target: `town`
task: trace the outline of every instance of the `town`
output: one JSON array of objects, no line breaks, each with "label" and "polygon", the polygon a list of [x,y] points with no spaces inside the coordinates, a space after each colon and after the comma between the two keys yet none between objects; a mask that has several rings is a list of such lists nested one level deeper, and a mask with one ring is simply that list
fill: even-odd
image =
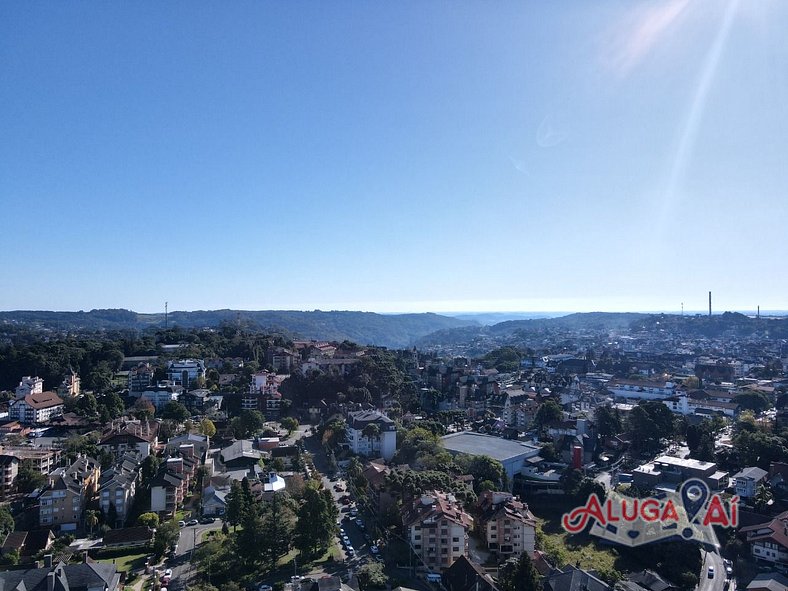
[{"label": "town", "polygon": [[[12,384],[2,393],[0,457],[3,502],[1,512],[3,585],[101,588],[107,590],[296,591],[391,588],[455,591],[560,591],[771,590],[785,588],[788,565],[788,352],[781,319],[732,316],[644,316],[575,328],[540,323],[496,339],[481,353],[478,338],[463,345],[440,331],[429,347],[396,349],[268,334],[237,322],[210,329],[161,328],[134,334],[90,333],[9,339],[0,351],[0,374]],[[739,500],[736,527],[714,527],[715,544],[671,538],[646,545],[624,546],[594,537],[585,526],[569,532],[561,526],[561,515],[585,504],[590,495],[643,497],[676,493],[687,479],[698,479],[721,498]]]}]

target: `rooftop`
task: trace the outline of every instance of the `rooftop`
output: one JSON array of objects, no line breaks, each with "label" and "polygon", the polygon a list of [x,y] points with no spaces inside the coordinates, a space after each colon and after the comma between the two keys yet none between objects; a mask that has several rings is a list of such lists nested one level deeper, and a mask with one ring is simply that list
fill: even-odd
[{"label": "rooftop", "polygon": [[532,455],[538,452],[540,448],[531,444],[519,441],[508,440],[493,436],[475,432],[460,432],[441,437],[442,444],[448,451],[473,455],[484,454],[500,461],[504,461],[517,458],[524,455]]}]

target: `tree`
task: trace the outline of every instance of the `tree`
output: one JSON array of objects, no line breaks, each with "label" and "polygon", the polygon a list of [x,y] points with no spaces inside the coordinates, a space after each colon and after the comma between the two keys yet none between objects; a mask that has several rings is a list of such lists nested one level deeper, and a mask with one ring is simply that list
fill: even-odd
[{"label": "tree", "polygon": [[560,480],[565,494],[574,497],[578,492],[580,485],[583,480],[583,474],[580,470],[569,467],[561,475]]},{"label": "tree", "polygon": [[534,420],[536,426],[541,429],[549,425],[560,422],[563,418],[563,411],[560,405],[553,399],[548,399],[538,407]]},{"label": "tree", "polygon": [[294,431],[298,428],[299,424],[298,420],[292,417],[284,417],[280,422],[281,426],[288,431],[288,435]]},{"label": "tree", "polygon": [[503,566],[500,571],[499,578],[499,588],[503,591],[541,591],[540,577],[534,566],[531,558],[527,552],[523,552],[518,559],[513,558],[508,560]]},{"label": "tree", "polygon": [[76,412],[82,416],[92,417],[98,414],[98,407],[96,397],[91,393],[89,392],[84,394],[79,399],[78,398]]},{"label": "tree", "polygon": [[173,400],[168,402],[164,407],[161,414],[162,418],[171,420],[177,423],[184,423],[190,416],[188,409],[181,403]]},{"label": "tree", "polygon": [[470,457],[469,461],[465,464],[466,455],[458,457],[458,463],[463,470],[473,476],[476,482],[489,481],[493,482],[497,487],[504,487],[507,480],[507,476],[504,468],[501,462],[486,455],[475,455]]},{"label": "tree", "polygon": [[617,435],[623,431],[622,422],[619,412],[608,405],[604,405],[597,408],[594,415],[596,422],[599,435],[603,437],[607,437]]},{"label": "tree", "polygon": [[380,436],[380,426],[374,423],[369,423],[362,429],[362,435],[369,439],[374,439]]},{"label": "tree", "polygon": [[203,418],[200,422],[199,432],[204,435],[208,437],[213,437],[216,433],[216,429],[215,425],[211,419],[207,418]]},{"label": "tree", "polygon": [[12,514],[10,512],[8,505],[2,505],[0,508],[0,536],[4,539],[7,534],[14,530],[15,524]]},{"label": "tree", "polygon": [[231,422],[231,426],[236,439],[243,439],[249,437],[262,429],[265,422],[265,417],[258,410],[244,410],[239,417],[234,418]]},{"label": "tree", "polygon": [[358,581],[361,589],[374,588],[382,589],[386,587],[388,579],[381,564],[376,561],[372,561],[363,565],[358,569],[357,574]]},{"label": "tree", "polygon": [[160,460],[157,456],[150,454],[142,461],[141,468],[141,475],[144,482],[155,476],[158,471],[160,464]]},{"label": "tree", "polygon": [[166,553],[170,548],[174,547],[177,543],[180,531],[177,521],[169,520],[159,526],[156,530],[153,547],[154,552],[160,556]]},{"label": "tree", "polygon": [[246,499],[241,484],[236,480],[232,480],[231,489],[226,497],[226,518],[227,522],[235,527],[241,523],[247,511],[247,506]]},{"label": "tree", "polygon": [[158,527],[160,521],[158,515],[154,512],[148,512],[140,515],[137,520],[137,525],[141,526],[145,526],[154,529]]},{"label": "tree", "polygon": [[287,493],[277,493],[264,507],[262,518],[263,531],[265,532],[264,541],[260,550],[267,564],[275,565],[278,558],[289,552],[292,541],[296,520],[294,508],[294,503]]},{"label": "tree", "polygon": [[17,490],[21,493],[29,493],[45,484],[47,479],[34,465],[31,460],[26,459],[20,463],[16,481]]},{"label": "tree", "polygon": [[303,501],[297,512],[297,521],[294,533],[294,545],[305,555],[309,557],[317,556],[327,549],[337,529],[336,521],[339,514],[331,493],[327,490],[318,488],[317,484],[309,483],[305,488]]},{"label": "tree", "polygon": [[140,398],[135,402],[134,407],[134,415],[140,420],[149,420],[153,418],[155,414],[155,407],[148,399]]},{"label": "tree", "polygon": [[94,510],[87,510],[85,513],[85,524],[89,529],[91,536],[94,528],[98,523],[98,512]]}]

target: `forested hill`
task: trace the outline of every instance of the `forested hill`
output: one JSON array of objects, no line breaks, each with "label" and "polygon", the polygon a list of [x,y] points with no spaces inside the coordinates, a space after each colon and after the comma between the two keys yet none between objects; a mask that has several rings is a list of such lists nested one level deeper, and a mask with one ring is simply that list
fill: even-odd
[{"label": "forested hill", "polygon": [[[436,331],[469,325],[474,322],[431,313],[390,315],[351,311],[239,311],[226,309],[213,311],[171,312],[168,319],[169,325],[190,328],[216,327],[223,323],[240,321],[247,325],[258,326],[260,330],[281,332],[295,338],[341,341],[348,340],[358,343],[398,348],[410,346],[419,338]],[[56,331],[85,331],[159,328],[164,326],[164,314],[143,314],[123,309],[101,309],[85,312],[23,311],[0,312],[0,333],[3,327],[22,327],[33,330]]]}]

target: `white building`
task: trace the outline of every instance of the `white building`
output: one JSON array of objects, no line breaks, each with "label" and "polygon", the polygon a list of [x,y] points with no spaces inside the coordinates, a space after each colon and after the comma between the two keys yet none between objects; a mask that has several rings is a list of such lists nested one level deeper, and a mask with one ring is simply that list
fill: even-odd
[{"label": "white building", "polygon": [[206,374],[205,365],[203,360],[187,359],[170,362],[167,370],[168,380],[174,384],[182,386],[189,389],[193,381],[199,378],[204,379]]},{"label": "white building", "polygon": [[39,377],[24,376],[15,390],[15,397],[18,399],[23,398],[29,394],[39,394],[43,393],[43,379]]},{"label": "white building", "polygon": [[28,394],[22,398],[11,402],[9,409],[9,417],[13,420],[17,420],[22,423],[29,424],[47,423],[52,417],[62,415],[64,406],[63,400],[53,392],[40,392],[42,393]]},{"label": "white building", "polygon": [[526,551],[531,557],[535,551],[536,529],[536,520],[526,504],[510,494],[505,492],[484,491],[479,499],[479,530],[486,542],[488,548],[503,557],[519,556]]},{"label": "white building", "polygon": [[733,476],[735,484],[736,494],[742,498],[751,498],[756,496],[759,485],[765,481],[768,475],[767,471],[757,467],[747,467],[742,470]]},{"label": "white building", "polygon": [[676,395],[681,392],[674,383],[670,382],[661,383],[640,381],[622,380],[610,383],[607,387],[610,392],[617,398],[645,400],[662,400]]},{"label": "white building", "polygon": [[161,384],[155,387],[146,389],[146,390],[140,393],[140,397],[152,403],[158,412],[169,402],[178,400],[181,390],[180,386],[163,386]]},{"label": "white building", "polygon": [[349,413],[346,437],[352,451],[357,454],[369,457],[381,457],[386,461],[391,460],[396,451],[396,426],[393,420],[379,411],[359,411]]},{"label": "white building", "polygon": [[448,568],[462,556],[468,556],[469,538],[468,534],[473,525],[473,518],[460,507],[453,495],[435,491],[414,500],[411,506],[407,508],[403,514],[403,521],[411,547],[424,564],[430,571],[437,572]]}]

